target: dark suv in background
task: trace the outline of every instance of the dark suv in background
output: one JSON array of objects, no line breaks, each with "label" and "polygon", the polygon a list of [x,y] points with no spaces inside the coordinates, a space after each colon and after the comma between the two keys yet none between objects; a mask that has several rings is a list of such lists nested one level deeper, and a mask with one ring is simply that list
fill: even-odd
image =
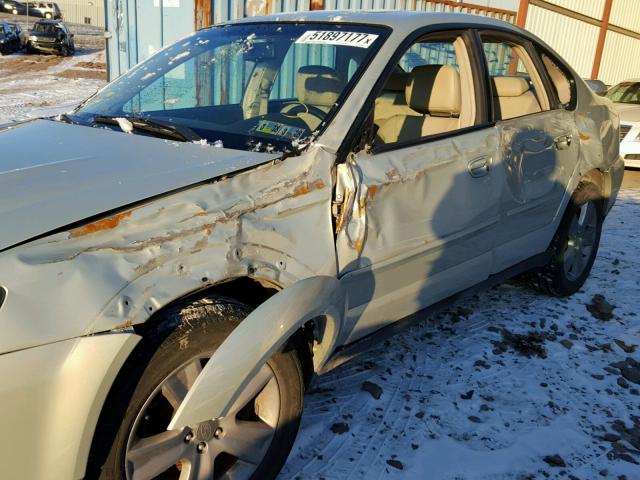
[{"label": "dark suv in background", "polygon": [[19,50],[21,48],[20,44],[20,40],[18,34],[11,28],[9,24],[0,21],[0,55],[4,55],[12,53]]},{"label": "dark suv in background", "polygon": [[40,52],[53,53],[64,56],[70,56],[75,52],[74,35],[69,30],[65,23],[59,20],[42,20],[35,23],[33,28],[30,33],[29,39],[27,43],[27,51],[30,53]]}]

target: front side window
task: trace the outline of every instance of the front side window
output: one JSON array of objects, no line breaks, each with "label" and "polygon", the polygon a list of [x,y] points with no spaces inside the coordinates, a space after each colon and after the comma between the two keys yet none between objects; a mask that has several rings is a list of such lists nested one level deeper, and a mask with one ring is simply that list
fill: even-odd
[{"label": "front side window", "polygon": [[464,41],[461,37],[454,34],[443,39],[440,33],[437,38],[431,40],[427,38],[414,43],[401,57],[393,72],[375,101],[374,120],[376,131],[375,146],[416,141],[432,136],[450,132],[474,125],[475,117],[474,87],[471,68]]},{"label": "front side window", "polygon": [[550,109],[548,100],[541,79],[524,47],[513,42],[490,36],[482,36],[482,44],[488,73],[490,77],[493,99],[494,121],[504,120],[545,111]]},{"label": "front side window", "polygon": [[183,128],[210,142],[219,141],[230,148],[283,150],[302,141],[324,125],[329,116],[343,103],[342,99],[385,37],[387,30],[383,28],[342,24],[265,24],[235,25],[203,30],[159,52],[113,83],[74,112],[74,119],[91,124],[96,117],[133,117],[159,121]]},{"label": "front side window", "polygon": [[623,103],[640,105],[640,82],[623,82],[611,88],[606,95],[607,98],[616,103]]}]

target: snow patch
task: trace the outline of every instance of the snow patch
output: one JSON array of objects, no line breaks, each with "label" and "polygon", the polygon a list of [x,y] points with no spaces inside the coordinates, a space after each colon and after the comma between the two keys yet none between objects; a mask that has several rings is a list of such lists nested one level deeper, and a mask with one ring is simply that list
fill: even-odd
[{"label": "snow patch", "polygon": [[118,124],[121,130],[125,133],[130,134],[133,132],[134,128],[133,124],[127,119],[122,117],[118,117],[114,119]]}]

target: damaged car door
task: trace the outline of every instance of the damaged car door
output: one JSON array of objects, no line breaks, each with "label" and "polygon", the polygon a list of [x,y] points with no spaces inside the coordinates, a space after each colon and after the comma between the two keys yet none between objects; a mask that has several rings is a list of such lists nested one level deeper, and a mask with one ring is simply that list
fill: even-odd
[{"label": "damaged car door", "polygon": [[[481,37],[492,96],[493,116],[500,134],[501,161],[495,172],[504,177],[501,218],[500,225],[496,233],[496,259],[493,271],[498,272],[510,267],[546,249],[555,230],[552,224],[557,215],[562,214],[567,187],[577,165],[579,146],[577,126],[571,108],[573,87],[558,65],[549,56],[540,58],[530,42],[502,32],[483,32]],[[547,69],[554,72],[554,84],[547,76]]]},{"label": "damaged car door", "polygon": [[369,107],[375,135],[372,147],[349,155],[347,162],[338,167],[337,204],[337,248],[340,273],[349,297],[348,329],[349,341],[357,339],[386,325],[486,279],[492,264],[493,235],[499,216],[500,184],[491,167],[499,145],[495,128],[487,123],[476,93],[481,88],[473,71],[473,38],[466,32],[454,31],[419,37],[393,60],[390,75]]}]

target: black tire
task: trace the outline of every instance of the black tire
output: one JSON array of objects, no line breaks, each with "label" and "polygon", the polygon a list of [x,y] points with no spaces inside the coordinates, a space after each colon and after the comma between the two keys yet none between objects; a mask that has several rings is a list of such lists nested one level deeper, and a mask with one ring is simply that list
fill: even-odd
[{"label": "black tire", "polygon": [[[209,357],[232,331],[251,311],[248,306],[224,297],[208,297],[191,303],[180,305],[165,312],[156,327],[148,332],[120,373],[105,403],[96,431],[87,469],[87,478],[99,478],[103,480],[121,480],[126,478],[125,457],[128,439],[136,418],[146,402],[161,383],[177,368],[195,357]],[[273,371],[280,394],[280,407],[278,420],[274,435],[266,454],[250,479],[274,479],[284,464],[293,445],[298,429],[303,406],[303,377],[301,365],[295,349],[286,346],[268,360],[268,365]],[[174,478],[169,475],[161,478]]]},{"label": "black tire", "polygon": [[[601,190],[599,186],[591,182],[580,183],[570,200],[557,231],[550,246],[551,258],[548,264],[529,273],[526,278],[532,286],[543,293],[558,297],[564,297],[569,296],[576,292],[582,287],[589,275],[598,251],[604,217],[604,208]],[[567,272],[565,265],[572,240],[570,233],[572,224],[584,207],[595,209],[595,223],[593,229],[590,233],[593,237],[593,245],[588,256],[584,256],[584,265],[579,272]],[[586,227],[585,232],[590,231]]]}]

